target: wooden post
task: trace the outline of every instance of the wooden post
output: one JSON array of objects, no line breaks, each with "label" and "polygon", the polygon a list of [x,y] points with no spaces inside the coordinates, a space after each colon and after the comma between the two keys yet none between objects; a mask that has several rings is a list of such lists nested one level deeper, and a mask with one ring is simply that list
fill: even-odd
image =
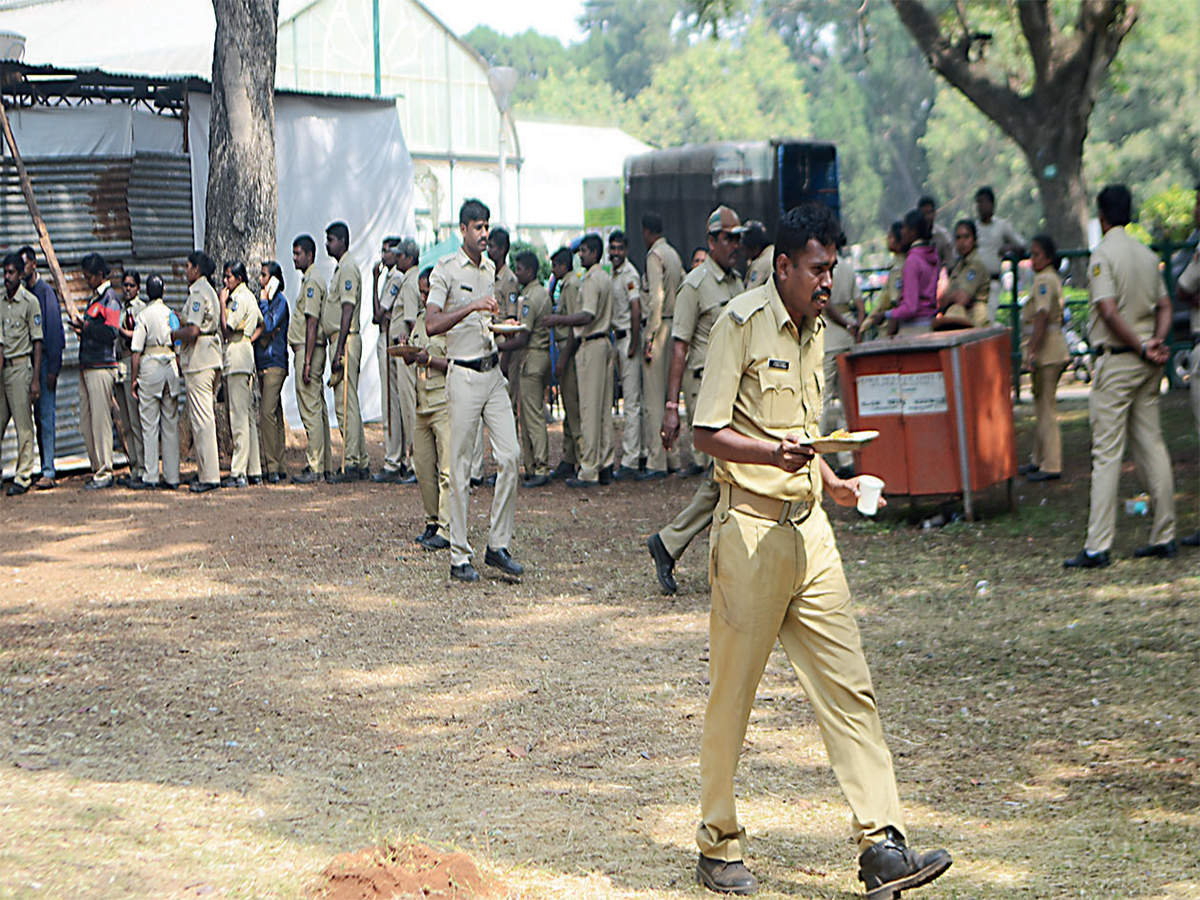
[{"label": "wooden post", "polygon": [[37,231],[40,244],[48,265],[58,293],[65,305],[69,317],[73,322],[80,318],[79,309],[67,293],[66,282],[34,195],[32,184],[17,147],[4,106],[0,102],[0,121],[6,142],[14,159],[27,205]]}]

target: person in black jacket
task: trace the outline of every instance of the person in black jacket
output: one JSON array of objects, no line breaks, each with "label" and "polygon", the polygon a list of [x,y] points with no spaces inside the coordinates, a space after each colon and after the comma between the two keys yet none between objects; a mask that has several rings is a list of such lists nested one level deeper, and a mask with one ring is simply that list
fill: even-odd
[{"label": "person in black jacket", "polygon": [[94,292],[81,319],[70,323],[79,336],[80,398],[80,424],[94,477],[84,486],[87,491],[113,486],[113,394],[117,374],[116,339],[118,335],[122,305],[118,294],[109,281],[109,268],[103,256],[93,252],[83,257],[81,265],[85,281]]}]

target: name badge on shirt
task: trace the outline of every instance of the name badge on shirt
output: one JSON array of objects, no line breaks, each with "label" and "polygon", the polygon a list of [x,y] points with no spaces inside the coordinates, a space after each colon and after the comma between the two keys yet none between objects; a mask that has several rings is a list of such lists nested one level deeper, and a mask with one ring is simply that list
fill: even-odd
[{"label": "name badge on shirt", "polygon": [[788,370],[790,367],[788,360],[774,359],[768,359],[768,368],[773,369]]}]

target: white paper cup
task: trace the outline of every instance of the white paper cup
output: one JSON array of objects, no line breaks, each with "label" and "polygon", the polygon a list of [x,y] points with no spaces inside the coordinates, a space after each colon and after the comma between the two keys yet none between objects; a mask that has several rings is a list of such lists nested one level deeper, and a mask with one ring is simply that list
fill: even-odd
[{"label": "white paper cup", "polygon": [[858,480],[859,492],[857,503],[857,508],[860,513],[867,516],[874,516],[878,510],[879,502],[885,484],[883,480],[875,476],[867,474],[860,476]]}]

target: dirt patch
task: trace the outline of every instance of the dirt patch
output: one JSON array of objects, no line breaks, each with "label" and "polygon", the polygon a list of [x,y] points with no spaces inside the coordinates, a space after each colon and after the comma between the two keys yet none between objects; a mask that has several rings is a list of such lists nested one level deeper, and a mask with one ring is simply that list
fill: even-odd
[{"label": "dirt patch", "polygon": [[374,847],[337,856],[321,873],[321,883],[313,896],[319,900],[404,900],[408,898],[444,898],[448,900],[486,900],[508,896],[508,891],[501,883],[483,874],[469,855],[459,852],[441,852],[423,844],[410,843],[397,846]]}]

